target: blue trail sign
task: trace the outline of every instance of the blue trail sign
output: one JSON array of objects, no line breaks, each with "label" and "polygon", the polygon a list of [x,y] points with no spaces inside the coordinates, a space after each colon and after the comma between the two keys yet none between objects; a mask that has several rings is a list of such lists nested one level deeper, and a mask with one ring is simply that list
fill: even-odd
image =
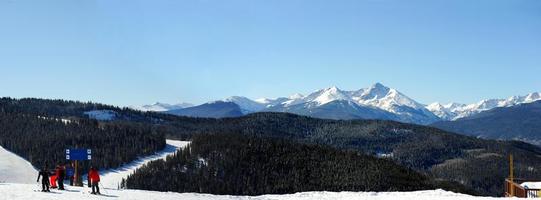
[{"label": "blue trail sign", "polygon": [[66,149],[66,160],[91,160],[92,156],[91,155],[91,149]]}]

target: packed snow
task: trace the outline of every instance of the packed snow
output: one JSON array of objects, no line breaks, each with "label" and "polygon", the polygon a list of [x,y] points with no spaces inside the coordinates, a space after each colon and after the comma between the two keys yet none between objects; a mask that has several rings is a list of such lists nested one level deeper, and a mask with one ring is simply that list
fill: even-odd
[{"label": "packed snow", "polygon": [[189,143],[188,141],[166,140],[167,145],[165,149],[152,155],[140,158],[132,162],[115,169],[106,170],[100,171],[101,178],[103,186],[110,189],[115,189],[119,188],[122,179],[133,173],[137,168],[139,168],[145,164],[152,161],[165,158],[169,155],[174,153],[181,148],[186,147]]},{"label": "packed snow", "polygon": [[11,152],[0,146],[0,183],[34,183],[37,177],[38,172],[29,162],[15,154]]},{"label": "packed snow", "polygon": [[541,182],[525,182],[520,185],[523,187],[529,189],[541,189]]},{"label": "packed snow", "polygon": [[476,197],[439,190],[408,192],[306,192],[293,194],[279,195],[245,196],[216,195],[192,193],[159,192],[138,190],[122,190],[104,189],[100,190],[102,194],[97,196],[89,194],[90,188],[84,187],[72,187],[68,186],[65,191],[54,190],[50,193],[46,193],[38,192],[39,188],[39,184],[10,184],[0,183],[0,199],[19,200],[69,200],[74,199],[83,200],[106,199],[154,200],[167,200],[171,199],[194,200],[392,200],[396,199],[407,200],[432,200],[436,199],[441,200],[491,200],[500,198],[482,197]]}]

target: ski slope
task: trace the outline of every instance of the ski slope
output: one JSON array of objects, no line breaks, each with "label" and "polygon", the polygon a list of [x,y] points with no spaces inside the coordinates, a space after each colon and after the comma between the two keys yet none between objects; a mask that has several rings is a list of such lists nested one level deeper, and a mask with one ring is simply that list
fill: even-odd
[{"label": "ski slope", "polygon": [[180,199],[185,200],[314,200],[388,200],[393,199],[416,200],[430,200],[434,199],[449,200],[479,200],[483,199],[490,200],[499,198],[483,197],[476,197],[439,190],[410,192],[310,192],[282,195],[242,196],[216,195],[189,193],[160,192],[136,190],[117,190],[118,186],[121,180],[143,165],[151,161],[164,158],[189,144],[190,143],[185,141],[167,140],[167,145],[165,149],[153,155],[141,158],[117,169],[111,170],[106,170],[101,172],[102,182],[101,191],[103,195],[97,196],[89,194],[89,187],[76,187],[66,186],[66,191],[52,190],[52,193],[45,193],[39,192],[41,186],[35,182],[37,172],[27,161],[12,153],[0,147],[0,182],[0,200],[25,200],[29,199],[38,200],[67,200],[76,199],[80,200],[103,199],[158,200]]},{"label": "ski slope", "polygon": [[[7,150],[0,146],[0,183],[8,182],[11,183],[34,183],[37,178],[38,172],[29,162],[15,154]],[[0,195],[0,199],[2,198]]]},{"label": "ski slope", "polygon": [[163,159],[170,155],[174,153],[179,149],[185,147],[190,143],[188,141],[166,140],[167,145],[166,145],[165,149],[150,156],[143,157],[129,163],[118,168],[100,171],[100,175],[101,183],[105,188],[114,189],[118,189],[122,179],[133,173],[136,169],[149,162],[160,159]]},{"label": "ski slope", "polygon": [[191,200],[392,200],[396,199],[411,200],[490,200],[499,198],[481,197],[476,197],[439,190],[408,192],[382,192],[378,193],[372,192],[310,192],[282,195],[244,196],[215,195],[191,193],[156,192],[137,190],[114,190],[112,189],[102,190],[103,195],[97,196],[89,194],[89,188],[85,187],[67,187],[65,191],[52,190],[52,193],[46,193],[38,192],[38,184],[12,184],[0,183],[0,199],[19,200],[70,200],[74,199],[81,200],[108,199],[150,200],[170,200],[174,199]]},{"label": "ski slope", "polygon": [[[163,159],[167,156],[172,154],[181,148],[185,147],[190,142],[184,141],[170,140],[166,140],[167,145],[165,149],[152,155],[140,158],[127,164],[115,169],[104,170],[100,172],[102,182],[100,183],[106,188],[117,189],[122,179],[127,177],[130,174],[143,165],[151,161],[159,159]],[[0,146],[0,183],[35,183],[38,172],[28,161],[9,151]]]}]

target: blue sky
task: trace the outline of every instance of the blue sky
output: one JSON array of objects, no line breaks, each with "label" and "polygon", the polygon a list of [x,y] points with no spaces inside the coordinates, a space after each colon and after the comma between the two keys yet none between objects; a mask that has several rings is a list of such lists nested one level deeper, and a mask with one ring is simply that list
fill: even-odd
[{"label": "blue sky", "polygon": [[541,1],[533,0],[428,0],[424,1],[382,0],[128,0],[50,0],[0,0],[0,96],[58,98],[99,102],[117,105],[136,105],[157,102],[184,102],[201,103],[234,95],[241,95],[253,98],[287,96],[295,92],[305,93],[335,85],[344,90],[356,90],[379,82],[399,90],[422,103],[455,101],[469,103],[488,98],[507,97],[541,90]]}]

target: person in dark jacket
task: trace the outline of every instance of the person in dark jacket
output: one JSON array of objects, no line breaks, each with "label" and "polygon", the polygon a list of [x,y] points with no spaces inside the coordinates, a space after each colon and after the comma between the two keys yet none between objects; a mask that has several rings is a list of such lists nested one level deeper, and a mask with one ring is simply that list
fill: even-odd
[{"label": "person in dark jacket", "polygon": [[56,178],[59,190],[64,190],[64,186],[65,172],[64,167],[61,165],[57,165],[56,171],[57,179]]},{"label": "person in dark jacket", "polygon": [[89,173],[88,172],[88,177],[90,181],[92,188],[92,194],[100,194],[99,188],[98,183],[99,185],[100,178],[99,173],[97,169],[93,167],[91,167]]},{"label": "person in dark jacket", "polygon": [[42,192],[50,192],[49,188],[50,184],[49,179],[50,173],[47,168],[47,166],[44,166],[39,172],[37,180],[38,183],[41,176],[42,180]]}]

